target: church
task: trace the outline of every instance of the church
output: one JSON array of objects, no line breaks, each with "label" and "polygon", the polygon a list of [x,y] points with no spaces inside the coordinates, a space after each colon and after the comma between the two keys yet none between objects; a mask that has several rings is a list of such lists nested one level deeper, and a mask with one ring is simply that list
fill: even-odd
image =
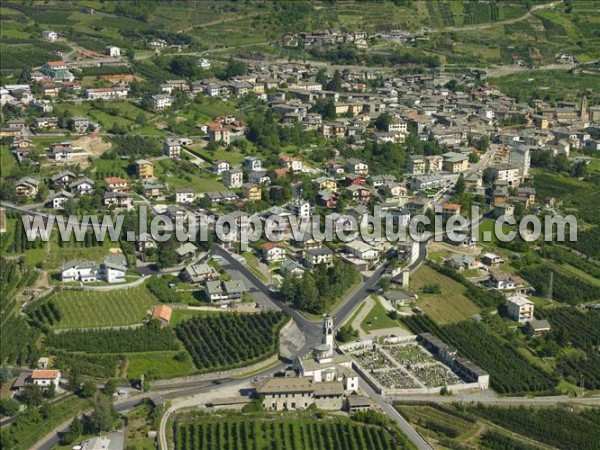
[{"label": "church", "polygon": [[310,377],[315,383],[328,382],[342,382],[345,391],[357,392],[358,388],[359,378],[352,368],[352,363],[349,356],[337,353],[334,348],[334,326],[332,316],[324,316],[322,330],[323,335],[321,343],[312,349],[311,353],[302,358],[298,357],[294,362],[294,369],[299,377]]}]

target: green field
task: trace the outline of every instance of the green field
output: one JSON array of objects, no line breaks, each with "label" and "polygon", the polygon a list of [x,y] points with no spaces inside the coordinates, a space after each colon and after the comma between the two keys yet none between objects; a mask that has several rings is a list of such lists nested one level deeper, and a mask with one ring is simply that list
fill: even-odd
[{"label": "green field", "polygon": [[[439,273],[427,265],[422,265],[411,278],[411,288],[417,292],[419,299],[416,304],[438,324],[444,324],[457,322],[471,318],[471,316],[480,312],[480,309],[468,299],[465,295],[466,288],[457,282]],[[424,286],[430,284],[438,284],[441,289],[441,294],[426,294],[418,291]]]},{"label": "green field", "polygon": [[62,318],[55,328],[86,328],[120,326],[130,325],[140,323],[147,317],[152,308],[157,302],[156,298],[143,286],[133,288],[103,292],[99,292],[76,290],[63,290],[59,291],[51,297],[61,313]]},{"label": "green field", "polygon": [[367,333],[372,330],[376,330],[388,328],[399,327],[399,323],[388,316],[388,312],[383,306],[378,298],[375,299],[375,304],[363,321],[360,326]]},{"label": "green field", "polygon": [[[143,373],[146,377],[163,379],[164,378],[172,378],[186,376],[193,374],[196,370],[192,361],[187,352],[181,351],[144,352],[127,355],[127,378],[132,379],[138,379]],[[186,358],[181,361],[175,357],[184,353]]]}]

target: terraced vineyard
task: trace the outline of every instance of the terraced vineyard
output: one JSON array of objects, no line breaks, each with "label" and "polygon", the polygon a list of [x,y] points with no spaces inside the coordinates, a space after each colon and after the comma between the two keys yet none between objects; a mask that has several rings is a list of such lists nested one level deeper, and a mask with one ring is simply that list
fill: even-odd
[{"label": "terraced vineyard", "polygon": [[175,424],[175,450],[204,450],[225,448],[240,450],[289,450],[358,450],[367,449],[372,450],[413,449],[412,445],[398,432],[392,434],[387,429],[339,419],[331,420],[304,419],[286,420],[263,420],[249,420],[233,419]]}]

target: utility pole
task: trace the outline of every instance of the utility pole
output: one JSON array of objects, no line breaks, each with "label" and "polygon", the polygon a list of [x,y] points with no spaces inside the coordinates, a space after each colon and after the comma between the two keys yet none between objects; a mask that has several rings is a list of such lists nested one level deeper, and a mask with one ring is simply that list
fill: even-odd
[{"label": "utility pole", "polygon": [[551,270],[550,272],[550,277],[548,291],[548,299],[551,303],[553,299],[553,290],[554,274]]}]

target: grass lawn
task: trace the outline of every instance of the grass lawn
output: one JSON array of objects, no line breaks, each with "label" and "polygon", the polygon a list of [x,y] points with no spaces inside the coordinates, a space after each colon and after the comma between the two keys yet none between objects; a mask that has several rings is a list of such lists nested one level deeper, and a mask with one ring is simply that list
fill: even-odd
[{"label": "grass lawn", "polygon": [[561,272],[568,276],[574,276],[590,283],[597,286],[600,286],[600,279],[596,278],[580,269],[569,264],[560,264],[553,262],[547,261],[547,263]]},{"label": "grass lawn", "polygon": [[170,325],[174,327],[183,321],[190,319],[194,317],[211,315],[212,314],[219,314],[218,312],[210,311],[193,310],[185,309],[174,309],[171,316]]},{"label": "grass lawn", "polygon": [[259,263],[257,257],[251,252],[245,252],[243,255],[247,263],[247,266],[250,271],[264,283],[268,282],[267,278],[264,274],[259,268],[258,265]]},{"label": "grass lawn", "polygon": [[[498,241],[495,232],[495,220],[490,219],[486,219],[481,222],[479,226],[478,241],[479,244],[485,247],[489,247],[495,245]],[[502,229],[505,234],[510,231],[512,227],[506,224],[503,224]],[[489,239],[486,239],[485,233],[490,232]]]},{"label": "grass lawn", "polygon": [[[440,274],[427,265],[423,265],[418,270],[411,278],[411,288],[417,292],[419,298],[417,305],[437,323],[442,324],[452,323],[469,319],[472,315],[480,312],[480,309],[465,296],[466,287],[451,279]],[[428,284],[438,284],[441,289],[441,294],[425,294],[418,291],[424,286]]]},{"label": "grass lawn", "polygon": [[360,325],[363,330],[367,333],[372,330],[377,330],[387,328],[391,328],[400,326],[398,322],[392,319],[388,316],[388,312],[383,306],[378,298],[374,298],[375,304],[371,310]]},{"label": "grass lawn", "polygon": [[118,243],[112,243],[107,238],[102,246],[83,247],[77,246],[69,246],[66,244],[62,247],[58,245],[58,231],[55,231],[50,240],[38,248],[27,250],[24,255],[25,259],[25,266],[30,268],[35,266],[38,263],[43,263],[45,268],[50,269],[54,269],[67,262],[74,260],[89,260],[102,261],[109,253],[109,248],[119,248]]},{"label": "grass lawn", "polygon": [[217,180],[210,174],[189,162],[182,162],[176,163],[170,160],[162,160],[157,164],[155,164],[155,176],[165,180],[171,186],[175,188],[184,187],[190,187],[199,192],[208,192],[222,190],[226,190],[225,186]]},{"label": "grass lawn", "polygon": [[146,352],[132,354],[127,356],[128,363],[127,374],[127,378],[138,378],[143,374],[147,376],[150,375],[154,378],[171,378],[190,375],[196,371],[195,367],[190,356],[186,355],[185,361],[179,361],[174,357],[185,350],[180,351]]},{"label": "grass lawn", "polygon": [[147,316],[151,309],[157,302],[156,298],[143,286],[133,288],[103,292],[98,292],[75,290],[61,290],[51,297],[61,313],[62,318],[55,328],[86,328],[130,325],[140,323]]},{"label": "grass lawn", "polygon": [[477,269],[468,269],[461,272],[463,276],[467,278],[471,278],[480,276],[481,272]]},{"label": "grass lawn", "polygon": [[233,151],[229,151],[225,148],[220,148],[213,152],[209,151],[204,148],[199,144],[195,144],[189,147],[205,159],[209,161],[219,160],[223,160],[228,162],[231,164],[241,164],[244,160],[245,156],[239,150],[235,149]]}]

